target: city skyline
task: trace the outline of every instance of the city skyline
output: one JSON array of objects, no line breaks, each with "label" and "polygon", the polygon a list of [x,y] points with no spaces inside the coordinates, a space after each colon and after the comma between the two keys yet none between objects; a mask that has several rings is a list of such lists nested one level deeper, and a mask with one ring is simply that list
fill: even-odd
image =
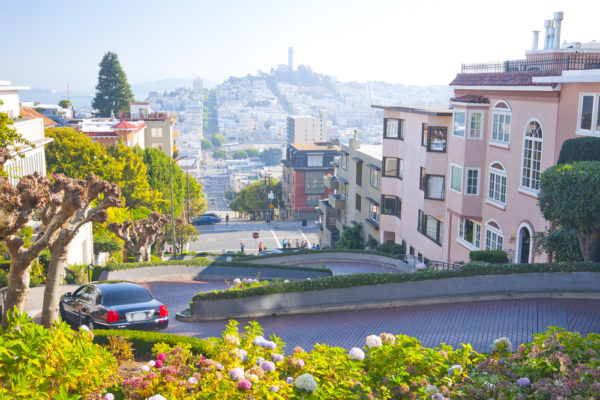
[{"label": "city skyline", "polygon": [[425,1],[415,4],[396,1],[379,1],[367,4],[357,1],[305,2],[299,4],[288,1],[256,1],[251,3],[229,0],[216,4],[186,1],[170,7],[156,1],[119,3],[115,1],[82,3],[67,1],[56,3],[38,3],[33,10],[15,2],[2,6],[11,19],[5,21],[5,59],[11,60],[0,64],[0,78],[35,88],[65,90],[68,82],[71,89],[93,91],[97,82],[98,64],[106,51],[116,52],[131,84],[170,78],[199,77],[218,83],[232,76],[244,76],[287,64],[288,47],[294,47],[294,64],[310,65],[314,71],[334,76],[343,81],[374,81],[420,85],[447,85],[459,71],[461,63],[497,61],[522,58],[531,47],[532,30],[543,30],[544,19],[552,19],[554,11],[565,11],[561,41],[589,42],[595,39],[594,19],[600,9],[600,5],[576,0],[564,5],[561,1],[527,2],[506,1],[491,13],[472,1],[445,2]]}]

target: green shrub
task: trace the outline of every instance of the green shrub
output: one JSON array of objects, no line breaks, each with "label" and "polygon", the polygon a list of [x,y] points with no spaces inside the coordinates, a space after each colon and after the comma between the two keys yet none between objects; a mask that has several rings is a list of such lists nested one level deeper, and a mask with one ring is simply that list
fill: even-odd
[{"label": "green shrub", "polygon": [[64,279],[70,284],[82,284],[88,282],[88,277],[86,274],[86,270],[87,264],[72,264],[67,267],[69,271],[73,274],[67,274]]},{"label": "green shrub", "polygon": [[502,263],[507,263],[508,261],[507,252],[500,250],[484,250],[480,251],[471,251],[469,254],[470,260],[473,262]]},{"label": "green shrub", "polygon": [[471,263],[462,265],[458,270],[424,270],[417,273],[400,273],[396,274],[382,273],[339,275],[308,280],[303,280],[287,282],[274,282],[266,286],[234,291],[221,291],[203,292],[195,294],[192,300],[214,300],[260,296],[268,295],[355,287],[415,281],[433,280],[460,277],[491,275],[501,275],[545,272],[549,273],[566,272],[600,272],[600,263],[543,264],[505,264],[495,265]]},{"label": "green shrub", "polygon": [[385,243],[380,245],[379,246],[378,248],[380,252],[381,252],[394,255],[403,254],[407,253],[406,252],[406,248],[404,245],[398,244],[392,241],[389,241]]},{"label": "green shrub", "polygon": [[111,377],[116,371],[116,361],[106,349],[93,343],[89,333],[74,331],[65,323],[56,324],[49,330],[36,323],[24,313],[9,312],[7,318],[8,326],[0,336],[0,399],[73,399],[81,397],[69,397],[68,395],[84,396],[98,391],[111,384]]},{"label": "green shrub", "polygon": [[8,278],[7,273],[4,269],[0,269],[0,288],[6,287],[8,283]]},{"label": "green shrub", "polygon": [[566,140],[562,145],[557,164],[568,164],[579,161],[600,161],[600,138],[590,137],[580,137]]},{"label": "green shrub", "polygon": [[158,343],[163,343],[174,346],[181,344],[189,345],[193,353],[200,355],[211,356],[211,345],[205,340],[193,337],[181,336],[151,331],[123,330],[101,330],[97,329],[92,332],[94,332],[94,342],[100,345],[109,345],[109,336],[118,336],[122,337],[133,344],[133,352],[136,357],[151,355],[153,346]]},{"label": "green shrub", "polygon": [[344,226],[339,240],[336,246],[339,249],[362,249],[364,246],[362,236],[362,224],[358,224],[352,227]]}]

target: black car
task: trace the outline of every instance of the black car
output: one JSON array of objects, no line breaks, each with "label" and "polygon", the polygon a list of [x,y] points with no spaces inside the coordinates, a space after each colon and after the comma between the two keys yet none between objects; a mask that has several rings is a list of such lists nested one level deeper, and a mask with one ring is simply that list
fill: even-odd
[{"label": "black car", "polygon": [[148,290],[137,284],[124,281],[106,281],[86,284],[80,287],[73,293],[67,292],[61,299],[59,306],[61,319],[76,325],[86,325],[91,329],[131,329],[150,330],[165,329],[168,325],[168,312],[167,307],[154,299]]}]

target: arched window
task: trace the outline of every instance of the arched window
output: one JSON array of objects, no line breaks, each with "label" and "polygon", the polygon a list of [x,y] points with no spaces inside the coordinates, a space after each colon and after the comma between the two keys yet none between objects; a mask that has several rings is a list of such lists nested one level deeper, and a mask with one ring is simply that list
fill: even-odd
[{"label": "arched window", "polygon": [[522,166],[521,185],[523,187],[537,192],[539,189],[539,182],[541,170],[542,144],[542,128],[538,121],[532,119],[526,126],[524,137]]},{"label": "arched window", "polygon": [[491,220],[486,223],[485,232],[486,237],[485,244],[485,250],[502,250],[503,246],[503,234],[502,230],[497,222],[493,220]]},{"label": "arched window", "polygon": [[512,115],[512,111],[507,102],[499,101],[493,106],[492,129],[492,133],[490,141],[494,143],[506,146],[510,143],[511,121]]},{"label": "arched window", "polygon": [[501,206],[504,207],[506,203],[506,197],[507,175],[506,170],[500,162],[495,162],[490,165],[489,170],[488,199],[492,202]]}]

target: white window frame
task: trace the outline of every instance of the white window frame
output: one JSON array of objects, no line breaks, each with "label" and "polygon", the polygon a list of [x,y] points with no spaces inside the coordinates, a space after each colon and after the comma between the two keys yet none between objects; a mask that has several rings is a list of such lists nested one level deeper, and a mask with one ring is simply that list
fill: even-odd
[{"label": "white window frame", "polygon": [[371,186],[378,189],[381,187],[381,181],[382,171],[372,167],[368,167],[370,168],[370,178],[369,178]]},{"label": "white window frame", "polygon": [[[600,93],[594,93],[582,92],[579,96],[578,115],[577,120],[576,133],[577,135],[592,136],[600,136],[600,130],[596,129],[600,123],[600,113],[599,109],[600,105]],[[583,101],[584,96],[589,96],[593,97],[592,107],[591,128],[590,130],[584,129],[581,128],[582,113]]]},{"label": "white window frame", "polygon": [[[307,167],[323,167],[323,154],[307,154]],[[315,163],[318,157],[320,163]],[[312,162],[310,161],[312,158]]]},{"label": "white window frame", "polygon": [[163,136],[163,128],[151,128],[151,137],[156,138],[162,138]]},{"label": "white window frame", "polygon": [[[504,237],[502,229],[499,223],[495,220],[491,220],[486,223],[485,230],[485,250],[502,250],[504,242]],[[494,227],[490,225],[490,222],[494,222],[500,229]],[[495,242],[495,246],[492,248],[490,241]],[[498,239],[501,239],[501,243],[498,249]],[[488,238],[488,233],[490,234]]]},{"label": "white window frame", "polygon": [[[452,131],[452,135],[456,137],[459,137],[464,138],[466,133],[467,127],[467,114],[466,110],[456,110],[453,112]],[[464,133],[461,135],[456,134],[456,115],[458,114],[463,114],[463,127],[462,131]]]},{"label": "white window frame", "polygon": [[[470,111],[469,112],[469,121],[468,132],[469,130],[468,137],[469,139],[482,140],[484,135],[484,112],[481,110],[472,110]],[[474,136],[472,132],[473,115],[478,114],[480,115],[480,119],[479,134],[478,136]]]},{"label": "white window frame", "polygon": [[[462,193],[462,186],[464,174],[463,173],[463,166],[458,165],[454,164],[451,164],[449,181],[450,183],[450,190],[451,190],[457,193]],[[453,172],[454,168],[460,169],[461,173],[461,176],[459,181],[461,186],[459,190],[454,189],[453,186],[453,181],[452,176],[453,178]]]},{"label": "white window frame", "polygon": [[[479,250],[481,246],[481,224],[478,223],[472,220],[460,218],[459,221],[457,240],[457,242],[471,250]],[[464,237],[465,231],[465,223],[468,221],[473,224],[474,236],[474,242],[476,243],[471,242]]]},{"label": "white window frame", "polygon": [[[531,195],[537,196],[539,192],[539,183],[542,171],[543,143],[543,132],[544,130],[540,121],[536,118],[532,118],[526,123],[523,138],[521,157],[520,190],[521,191]],[[533,165],[529,165],[530,174],[529,181],[530,181],[529,185],[524,185],[525,153],[525,148],[527,141],[531,141],[531,148],[532,156],[530,162]],[[528,128],[531,123],[538,123],[542,137],[537,137],[527,136]],[[536,171],[533,166],[536,161],[539,163],[539,169],[537,170],[538,182],[537,189],[533,183],[534,181],[533,175]],[[535,151],[534,146],[539,143],[539,161],[534,158]]]},{"label": "white window frame", "polygon": [[[486,202],[498,207],[504,209],[506,204],[506,192],[508,180],[508,175],[506,169],[503,164],[498,161],[493,161],[490,165],[488,169],[488,182],[487,189]],[[500,196],[496,197],[490,197],[490,191],[492,188],[492,173],[494,176],[494,193],[503,194],[504,201],[501,200]],[[501,189],[504,185],[504,192],[495,190],[498,181],[499,179]],[[495,164],[499,164],[503,169],[501,170],[492,166]],[[501,183],[504,178],[504,184]]]},{"label": "white window frame", "polygon": [[[470,196],[479,196],[480,194],[481,169],[477,168],[465,167],[465,175],[464,173],[465,179],[465,195]],[[476,172],[476,177],[475,192],[473,193],[469,193],[469,172]]]},{"label": "white window frame", "polygon": [[[507,101],[500,100],[494,104],[491,121],[491,130],[490,139],[489,143],[492,145],[507,148],[509,147],[512,127],[512,110],[509,105]],[[508,124],[508,128],[506,132],[502,131],[502,138],[499,139],[495,137],[496,116],[502,116],[510,118],[510,123]],[[499,108],[498,105],[502,103],[506,105],[507,108]],[[500,124],[497,125],[500,127]]]}]

